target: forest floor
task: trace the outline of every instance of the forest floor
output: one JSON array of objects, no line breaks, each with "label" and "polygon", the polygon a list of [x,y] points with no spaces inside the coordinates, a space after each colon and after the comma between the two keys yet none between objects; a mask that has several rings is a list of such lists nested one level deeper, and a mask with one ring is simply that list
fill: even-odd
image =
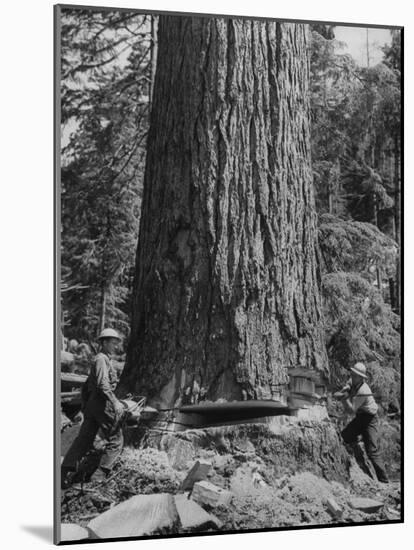
[{"label": "forest floor", "polygon": [[[281,475],[272,468],[271,458],[248,440],[236,450],[223,447],[198,448],[195,455],[190,458],[180,448],[180,453],[149,447],[138,449],[130,447],[125,448],[110,478],[98,487],[88,483],[83,488],[76,486],[63,492],[61,501],[62,523],[74,523],[86,527],[90,520],[117,504],[135,495],[161,493],[177,494],[182,481],[197,458],[209,461],[213,465],[207,480],[219,487],[232,492],[233,497],[229,505],[206,509],[220,520],[223,531],[233,531],[313,525],[344,524],[400,520],[401,510],[401,488],[398,480],[383,484],[373,480],[362,471],[352,458],[348,472],[348,479],[334,480],[307,470],[295,470]],[[353,508],[350,501],[356,497],[372,498],[383,503],[383,507],[377,512],[369,513]],[[343,509],[339,518],[331,515],[326,503],[327,499],[333,499]],[[91,459],[96,462],[100,457],[97,449]],[[175,527],[173,532],[180,533],[179,528]]]}]

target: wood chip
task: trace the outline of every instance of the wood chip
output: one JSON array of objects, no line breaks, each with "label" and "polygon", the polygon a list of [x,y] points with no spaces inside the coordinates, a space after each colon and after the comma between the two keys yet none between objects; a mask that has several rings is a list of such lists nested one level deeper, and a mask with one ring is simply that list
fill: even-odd
[{"label": "wood chip", "polygon": [[342,517],[343,511],[340,505],[332,498],[328,498],[325,502],[331,515],[336,519],[338,519]]},{"label": "wood chip", "polygon": [[203,460],[197,460],[191,469],[182,483],[180,489],[182,491],[186,491],[191,490],[195,482],[201,481],[206,479],[208,475],[211,470],[212,466],[210,462]]},{"label": "wood chip", "polygon": [[192,499],[196,502],[214,507],[219,505],[223,505],[227,506],[230,502],[233,496],[232,493],[214,485],[212,483],[205,481],[201,481],[194,484],[192,495]]},{"label": "wood chip", "polygon": [[369,498],[353,498],[349,501],[352,508],[357,509],[366,513],[375,513],[383,507],[384,503],[379,501],[374,500]]},{"label": "wood chip", "polygon": [[195,502],[188,498],[186,494],[175,495],[175,503],[177,510],[182,530],[190,532],[205,530],[211,527],[217,529],[221,528],[221,522],[214,516],[208,513]]}]

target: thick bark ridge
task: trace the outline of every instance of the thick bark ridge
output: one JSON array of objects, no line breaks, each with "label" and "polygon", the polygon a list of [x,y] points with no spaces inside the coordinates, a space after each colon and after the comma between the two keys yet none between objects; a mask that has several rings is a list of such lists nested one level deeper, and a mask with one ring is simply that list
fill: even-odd
[{"label": "thick bark ridge", "polygon": [[132,324],[127,360],[120,387],[148,395],[156,405],[172,406],[187,387],[196,393],[199,386],[205,388],[207,399],[240,399],[244,389],[248,397],[271,398],[277,385],[287,382],[286,367],[300,365],[326,371],[327,363],[323,338],[315,255],[316,237],[316,218],[313,195],[310,150],[307,31],[304,25],[230,19],[160,16],[158,57],[148,147],[139,243],[137,253]]}]

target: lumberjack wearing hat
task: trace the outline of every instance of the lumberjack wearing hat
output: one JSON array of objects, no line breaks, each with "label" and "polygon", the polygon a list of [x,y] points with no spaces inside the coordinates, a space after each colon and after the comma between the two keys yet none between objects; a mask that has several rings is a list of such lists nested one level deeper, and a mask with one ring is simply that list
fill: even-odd
[{"label": "lumberjack wearing hat", "polygon": [[120,339],[115,330],[108,328],[103,330],[98,338],[101,346],[101,351],[97,355],[93,366],[82,390],[82,406],[84,414],[84,420],[78,435],[67,452],[62,464],[62,489],[66,488],[71,484],[71,480],[78,467],[79,463],[92,446],[99,429],[108,441],[101,459],[99,467],[94,473],[91,480],[98,482],[103,481],[111,469],[123,446],[123,435],[120,421],[125,411],[123,404],[118,400],[114,393],[117,382],[116,374],[112,366],[111,358]]},{"label": "lumberjack wearing hat", "polygon": [[351,369],[351,377],[343,388],[334,394],[334,397],[343,398],[346,409],[350,412],[355,412],[356,416],[345,428],[341,434],[344,441],[349,444],[355,443],[359,435],[362,435],[367,454],[373,465],[379,481],[384,483],[388,483],[388,479],[380,455],[378,447],[378,415],[377,417],[378,406],[367,383],[366,366],[362,363],[358,362]]}]

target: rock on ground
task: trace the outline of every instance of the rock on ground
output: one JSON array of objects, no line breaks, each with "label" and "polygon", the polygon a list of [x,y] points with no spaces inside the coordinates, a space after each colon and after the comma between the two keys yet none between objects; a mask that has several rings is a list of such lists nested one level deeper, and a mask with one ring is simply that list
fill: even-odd
[{"label": "rock on ground", "polygon": [[61,536],[60,541],[67,541],[84,540],[89,538],[89,534],[88,530],[76,524],[68,523],[61,523]]},{"label": "rock on ground", "polygon": [[188,498],[187,494],[180,494],[175,496],[175,503],[179,517],[181,530],[185,532],[193,532],[211,529],[217,530],[221,528],[221,522],[216,517],[211,514],[207,513],[204,509],[191,499]]},{"label": "rock on ground", "polygon": [[172,495],[166,494],[157,494],[155,495],[140,495],[133,497],[110,509],[94,519],[88,525],[89,530],[98,538],[102,539],[126,537],[134,537],[158,534],[164,534],[172,532],[177,522],[177,514]]},{"label": "rock on ground", "polygon": [[355,497],[350,499],[349,503],[352,507],[352,508],[360,510],[367,513],[373,513],[378,511],[384,506],[383,502],[368,498]]}]

